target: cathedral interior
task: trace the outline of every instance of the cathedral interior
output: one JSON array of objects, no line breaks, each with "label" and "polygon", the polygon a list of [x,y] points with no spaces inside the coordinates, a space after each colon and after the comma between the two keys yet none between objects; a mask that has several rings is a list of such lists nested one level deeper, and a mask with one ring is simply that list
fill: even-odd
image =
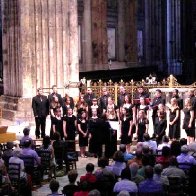
[{"label": "cathedral interior", "polygon": [[63,88],[66,82],[76,82],[84,77],[88,80],[105,80],[120,81],[121,78],[126,81],[135,80],[141,80],[150,75],[155,75],[159,81],[171,74],[173,74],[181,84],[189,84],[194,83],[196,76],[196,1],[192,0],[77,0],[35,0],[22,1],[16,0],[1,0],[0,41],[0,64],[1,92],[4,96],[31,98],[36,93],[36,89],[40,87],[48,89],[54,84]]}]

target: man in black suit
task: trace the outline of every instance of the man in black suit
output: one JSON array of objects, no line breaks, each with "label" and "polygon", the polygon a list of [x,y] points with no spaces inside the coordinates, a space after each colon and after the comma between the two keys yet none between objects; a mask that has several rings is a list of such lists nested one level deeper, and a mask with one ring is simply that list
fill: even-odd
[{"label": "man in black suit", "polygon": [[37,94],[32,100],[32,106],[35,119],[36,127],[35,134],[37,139],[40,138],[40,126],[41,128],[41,137],[43,138],[45,136],[46,118],[49,113],[49,104],[47,96],[44,96],[41,88],[38,88],[37,90]]},{"label": "man in black suit", "polygon": [[93,93],[91,88],[87,88],[87,92],[84,96],[85,103],[86,102],[88,105],[89,108],[92,104],[92,101],[94,97],[95,99],[95,95]]},{"label": "man in black suit", "polygon": [[149,98],[149,94],[146,92],[144,90],[143,86],[138,86],[137,91],[134,97],[134,99],[140,99],[140,97]]},{"label": "man in black suit", "polygon": [[153,111],[152,116],[153,121],[153,125],[155,125],[155,120],[157,116],[158,106],[160,104],[166,105],[165,104],[165,100],[162,96],[162,93],[160,89],[157,89],[155,95],[155,96],[151,104],[150,105]]},{"label": "man in black suit", "polygon": [[61,106],[63,105],[63,101],[61,95],[57,93],[57,87],[58,86],[54,85],[52,87],[52,93],[48,96],[49,104],[52,102],[54,96],[58,97],[59,102]]},{"label": "man in black suit", "polygon": [[129,94],[125,92],[127,91],[126,90],[124,86],[120,86],[119,89],[119,94],[117,98],[117,104],[118,108],[122,107],[124,103],[125,96]]},{"label": "man in black suit", "polygon": [[102,90],[102,95],[99,100],[99,106],[101,110],[101,113],[103,113],[104,108],[106,110],[108,103],[108,97],[110,97],[109,93],[106,87],[103,87]]}]

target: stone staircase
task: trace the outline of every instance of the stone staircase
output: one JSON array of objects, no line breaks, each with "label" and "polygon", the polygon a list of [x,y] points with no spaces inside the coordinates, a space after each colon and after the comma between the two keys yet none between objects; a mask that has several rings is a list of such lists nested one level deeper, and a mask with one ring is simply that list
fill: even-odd
[{"label": "stone staircase", "polygon": [[32,121],[33,119],[33,115],[31,105],[31,98],[26,98],[14,97],[2,95],[1,97],[0,95],[0,108],[2,108],[2,118],[5,119],[12,121]]}]

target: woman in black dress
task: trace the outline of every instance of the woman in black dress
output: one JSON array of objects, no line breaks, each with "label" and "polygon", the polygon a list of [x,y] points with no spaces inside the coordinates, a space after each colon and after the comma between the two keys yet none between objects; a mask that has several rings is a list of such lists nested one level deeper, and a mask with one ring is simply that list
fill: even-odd
[{"label": "woman in black dress", "polygon": [[77,122],[78,128],[79,137],[79,141],[80,153],[82,158],[86,158],[87,157],[86,154],[86,148],[88,145],[88,131],[87,127],[88,121],[86,119],[86,112],[84,111],[82,111],[80,117]]},{"label": "woman in black dress", "polygon": [[84,95],[82,94],[81,94],[78,101],[76,105],[77,114],[77,118],[80,118],[83,111],[87,112],[86,114],[88,114],[88,110],[88,106],[84,99]]},{"label": "woman in black dress", "polygon": [[143,142],[143,137],[144,133],[148,133],[148,126],[149,122],[146,116],[146,114],[144,110],[139,110],[138,115],[136,127],[136,131],[138,140],[138,142]]},{"label": "woman in black dress", "polygon": [[169,136],[170,140],[178,140],[180,137],[180,110],[178,106],[178,103],[176,98],[172,98],[171,101],[171,105],[169,109]]},{"label": "woman in black dress", "polygon": [[121,144],[125,144],[128,152],[130,152],[130,144],[132,141],[132,134],[133,120],[132,116],[129,116],[129,113],[127,109],[126,108],[122,108],[122,115],[120,120],[121,134]]},{"label": "woman in black dress", "polygon": [[194,110],[191,103],[191,99],[190,98],[186,98],[185,101],[185,106],[183,110],[184,114],[183,129],[185,129],[185,131],[187,135],[187,143],[189,144],[193,142],[195,137],[195,127],[194,114]]},{"label": "woman in black dress", "polygon": [[55,117],[53,118],[52,131],[50,135],[50,138],[53,139],[54,139],[54,133],[57,132],[60,134],[62,140],[64,136],[63,131],[63,119],[61,111],[60,107],[59,109],[58,107],[55,111]]},{"label": "woman in black dress", "polygon": [[104,136],[102,126],[102,121],[97,115],[97,110],[95,109],[93,110],[92,111],[92,116],[89,120],[88,124],[89,138],[90,138],[89,145],[89,152],[93,154],[95,158],[96,156],[101,157],[102,153],[102,148],[103,140]]},{"label": "woman in black dress", "polygon": [[65,140],[67,140],[69,144],[70,143],[72,143],[72,146],[71,144],[67,147],[69,148],[70,147],[73,151],[73,147],[75,150],[75,138],[76,132],[77,122],[76,118],[73,114],[73,112],[72,108],[68,108],[67,114],[64,118],[63,125],[64,131],[63,129],[64,133]]}]

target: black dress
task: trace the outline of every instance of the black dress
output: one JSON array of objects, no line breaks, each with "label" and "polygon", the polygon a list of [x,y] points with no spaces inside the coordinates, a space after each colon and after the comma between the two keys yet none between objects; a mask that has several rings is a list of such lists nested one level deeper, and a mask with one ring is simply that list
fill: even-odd
[{"label": "black dress", "polygon": [[146,131],[146,124],[150,124],[149,123],[148,119],[145,118],[141,120],[140,118],[137,123],[138,127],[138,142],[143,142],[143,136]]},{"label": "black dress", "polygon": [[69,116],[64,117],[64,119],[66,122],[66,130],[67,136],[66,140],[75,140],[76,128],[75,124],[76,118],[73,114],[72,116],[69,117]]},{"label": "black dress", "polygon": [[156,136],[157,134],[157,143],[160,144],[162,140],[162,138],[165,134],[165,131],[167,127],[167,120],[165,119],[159,119],[159,118],[158,116],[155,120],[155,126],[154,124],[155,129],[155,131],[154,129]]},{"label": "black dress", "polygon": [[[178,116],[178,118],[173,125],[169,125],[169,138],[172,139],[179,139],[180,137],[180,119]],[[177,113],[178,110],[180,114],[180,112],[179,108],[175,108],[173,111],[170,109],[169,108],[170,114],[169,118],[170,120],[171,123],[176,117]]]},{"label": "black dress", "polygon": [[191,111],[195,111],[194,110],[191,106],[191,108],[185,108],[183,109],[184,115],[183,129],[185,129],[185,131],[187,135],[187,136],[194,137],[195,137],[195,121],[193,120],[190,128],[188,127],[191,116]]},{"label": "black dress", "polygon": [[89,152],[92,153],[97,154],[99,156],[103,155],[102,154],[102,148],[103,140],[104,136],[102,126],[102,120],[98,118],[91,118],[89,119],[88,128],[90,134],[91,132],[91,138],[89,142]]},{"label": "black dress", "polygon": [[132,117],[128,116],[130,117],[126,117],[126,119],[122,118],[121,121],[121,144],[130,144],[132,141],[132,135],[130,136],[128,136],[128,134],[130,127],[130,122],[132,119]]},{"label": "black dress", "polygon": [[[88,146],[88,136],[84,137],[83,138],[83,134],[79,131],[78,130],[79,136],[79,146],[82,147]],[[88,122],[86,119],[84,122],[80,119],[78,119],[77,124],[80,124],[81,128],[84,133],[87,133],[87,126]]]},{"label": "black dress", "polygon": [[[53,120],[53,125],[55,125],[55,128],[56,132],[60,133],[61,138],[62,140],[64,136],[63,131],[63,117],[58,118],[54,117]],[[53,128],[50,133],[50,138],[53,139],[54,139],[53,136],[54,135]]]}]

